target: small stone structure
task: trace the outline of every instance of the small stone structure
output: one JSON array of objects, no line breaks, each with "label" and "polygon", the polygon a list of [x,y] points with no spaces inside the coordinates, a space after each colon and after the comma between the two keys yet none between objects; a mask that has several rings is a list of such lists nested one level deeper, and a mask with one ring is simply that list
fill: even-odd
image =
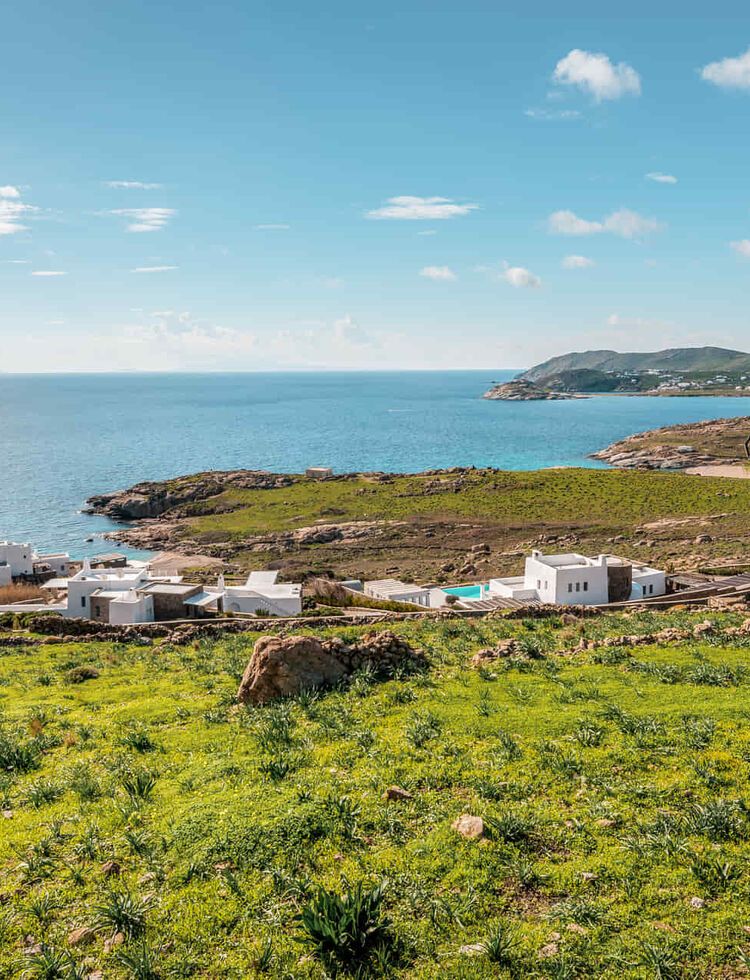
[{"label": "small stone structure", "polygon": [[365,634],[357,643],[347,644],[339,638],[321,640],[313,636],[301,635],[285,637],[277,636],[264,636],[257,641],[239,687],[238,702],[245,704],[262,704],[278,698],[295,695],[305,690],[332,686],[366,667],[374,670],[378,676],[385,678],[393,675],[396,667],[417,670],[426,666],[426,659],[421,651],[417,650],[388,630]]}]

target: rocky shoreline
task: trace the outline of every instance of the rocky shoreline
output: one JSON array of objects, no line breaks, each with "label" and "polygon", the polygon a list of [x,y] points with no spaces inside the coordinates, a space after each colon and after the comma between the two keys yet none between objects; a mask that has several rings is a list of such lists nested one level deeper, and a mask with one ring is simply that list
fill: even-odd
[{"label": "rocky shoreline", "polygon": [[599,452],[593,453],[592,457],[619,469],[686,470],[701,467],[721,466],[748,462],[743,443],[750,434],[750,417],[739,417],[670,426],[635,434],[612,444]]},{"label": "rocky shoreline", "polygon": [[495,385],[486,392],[482,397],[488,400],[524,401],[571,400],[588,397],[584,395],[551,390],[524,379],[520,378],[503,383]]}]

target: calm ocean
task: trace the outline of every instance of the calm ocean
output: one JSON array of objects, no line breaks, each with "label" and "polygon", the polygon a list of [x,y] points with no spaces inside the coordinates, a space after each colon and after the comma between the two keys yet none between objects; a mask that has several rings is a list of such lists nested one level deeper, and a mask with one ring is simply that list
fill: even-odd
[{"label": "calm ocean", "polygon": [[419,471],[428,468],[470,465],[525,469],[562,465],[595,465],[587,455],[630,433],[662,425],[748,413],[748,399],[605,397],[579,401],[510,403],[485,401],[480,397],[492,381],[508,380],[515,372],[493,370],[468,372],[324,373],[32,376],[0,375],[0,538],[28,540],[45,549],[63,549],[78,557],[102,550],[102,542],[87,543],[85,539],[111,528],[110,522],[78,513],[87,495],[122,488],[144,479],[159,479],[206,469],[255,468],[294,472],[311,465],[330,465],[337,471],[370,470]]}]

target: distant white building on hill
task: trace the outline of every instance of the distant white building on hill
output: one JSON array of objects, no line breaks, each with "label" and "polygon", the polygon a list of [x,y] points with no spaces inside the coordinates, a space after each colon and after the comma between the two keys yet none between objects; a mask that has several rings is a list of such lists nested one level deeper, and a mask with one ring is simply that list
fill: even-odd
[{"label": "distant white building on hill", "polygon": [[68,553],[39,554],[30,543],[22,543],[6,541],[0,541],[0,566],[4,563],[9,567],[12,579],[29,579],[55,575],[67,575],[70,569],[70,559]]},{"label": "distant white building on hill", "polygon": [[530,557],[526,559],[524,576],[490,579],[488,595],[525,601],[534,600],[550,604],[601,605],[609,603],[664,595],[666,591],[666,577],[664,572],[644,564],[605,554],[592,558],[575,553],[545,555],[540,551],[533,551]]}]

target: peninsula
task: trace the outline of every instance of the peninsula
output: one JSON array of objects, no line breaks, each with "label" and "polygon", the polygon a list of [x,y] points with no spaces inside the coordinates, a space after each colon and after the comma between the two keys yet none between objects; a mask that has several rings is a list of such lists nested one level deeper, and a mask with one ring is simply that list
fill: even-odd
[{"label": "peninsula", "polygon": [[483,397],[493,400],[556,400],[561,397],[602,394],[641,395],[665,397],[714,396],[750,396],[750,353],[715,347],[671,349],[649,353],[620,353],[610,350],[576,352],[554,357],[525,371],[510,382],[493,386]]}]

